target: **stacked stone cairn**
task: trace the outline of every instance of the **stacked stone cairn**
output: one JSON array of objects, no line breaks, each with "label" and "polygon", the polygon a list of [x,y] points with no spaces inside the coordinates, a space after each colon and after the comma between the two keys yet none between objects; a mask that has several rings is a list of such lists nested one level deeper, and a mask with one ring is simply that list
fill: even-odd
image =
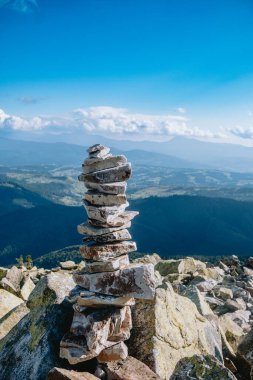
[{"label": "stacked stone cairn", "polygon": [[128,230],[131,226],[131,221],[139,212],[125,211],[129,204],[125,194],[127,182],[131,175],[131,165],[123,155],[112,156],[110,149],[100,144],[96,144],[88,149],[89,157],[83,162],[83,172],[78,179],[83,182],[87,190],[84,197],[84,206],[88,215],[88,221],[78,226],[78,232],[84,235],[83,242],[80,251],[85,260],[85,269],[74,273],[74,279],[77,285],[72,298],[74,313],[72,324],[69,332],[63,338],[60,346],[60,357],[68,360],[70,364],[76,364],[96,357],[100,363],[127,359],[128,351],[125,341],[129,339],[132,326],[131,308],[134,304],[136,299],[153,299],[155,291],[155,285],[154,268],[152,264],[130,264],[128,254],[136,250],[136,243],[131,240],[131,236]]}]

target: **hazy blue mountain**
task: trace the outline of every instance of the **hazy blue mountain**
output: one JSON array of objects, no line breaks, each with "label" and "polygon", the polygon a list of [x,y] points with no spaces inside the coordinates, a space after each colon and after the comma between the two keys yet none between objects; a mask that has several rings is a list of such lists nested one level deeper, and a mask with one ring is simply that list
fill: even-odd
[{"label": "hazy blue mountain", "polygon": [[[152,197],[131,202],[131,208],[139,211],[140,215],[134,219],[132,229],[133,239],[137,241],[139,251],[145,253],[156,252],[164,257],[179,255],[225,255],[230,254],[253,255],[253,202],[242,202],[226,199],[184,196],[174,196],[165,198]],[[40,203],[38,197],[36,206],[31,208],[21,207],[6,208],[0,219],[0,266],[15,262],[15,258],[21,254],[31,254],[34,258],[39,257],[51,251],[57,250],[72,245],[77,245],[81,243],[81,237],[76,230],[76,225],[87,219],[83,207],[71,207],[60,205],[47,201],[43,205],[43,197]],[[30,199],[26,192],[26,200],[35,203],[33,192]],[[21,190],[17,188],[17,196],[14,190],[12,196],[18,198]]]},{"label": "hazy blue mountain", "polygon": [[[0,164],[6,166],[18,166],[55,165],[76,165],[81,166],[82,161],[87,157],[86,149],[89,145],[83,146],[64,143],[50,143],[15,140],[0,138]],[[141,164],[157,166],[164,166],[174,168],[185,168],[189,167],[194,168],[203,167],[203,165],[198,164],[185,160],[164,154],[157,153],[138,150],[130,150],[127,154],[129,160],[134,164]],[[113,147],[112,152],[116,154],[121,154],[125,152]]]},{"label": "hazy blue mountain", "polygon": [[[113,148],[112,151],[128,151],[128,157],[133,160],[149,161],[152,156],[154,161],[163,162],[164,166],[177,167],[206,168],[235,171],[253,171],[253,148],[241,146],[242,145],[205,142],[190,138],[180,137],[176,137],[166,142],[140,141],[114,140],[98,136],[94,136],[83,134],[80,139],[66,140],[69,142],[77,142],[82,145],[69,144],[62,142],[49,143],[15,140],[11,140],[0,138],[0,164],[5,165],[28,165],[49,164],[65,164],[63,165],[79,164],[86,155],[85,147],[98,142],[103,143]],[[136,151],[131,158],[131,151]],[[169,156],[168,160],[164,156]]]}]

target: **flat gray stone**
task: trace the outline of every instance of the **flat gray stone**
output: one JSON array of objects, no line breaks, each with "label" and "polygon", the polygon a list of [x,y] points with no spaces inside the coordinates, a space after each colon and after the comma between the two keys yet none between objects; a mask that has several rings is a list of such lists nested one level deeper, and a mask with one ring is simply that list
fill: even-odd
[{"label": "flat gray stone", "polygon": [[85,195],[84,200],[88,202],[89,202],[90,205],[101,206],[115,206],[125,204],[127,203],[127,199],[125,195],[119,194],[113,194],[115,195],[101,193],[94,191],[88,191]]},{"label": "flat gray stone", "polygon": [[117,270],[122,269],[128,265],[129,265],[129,260],[128,255],[123,255],[109,261],[95,261],[89,262],[91,261],[86,261],[86,265],[85,270],[89,270],[87,271],[91,273],[104,272],[109,272]]},{"label": "flat gray stone", "polygon": [[99,236],[101,235],[108,234],[112,232],[119,231],[123,229],[126,229],[131,227],[131,222],[129,221],[124,224],[124,225],[117,227],[107,227],[101,228],[92,226],[90,223],[84,223],[77,226],[77,229],[79,233],[85,235],[89,235],[93,237]]},{"label": "flat gray stone", "polygon": [[108,157],[110,150],[110,148],[106,147],[105,147],[99,151],[94,152],[89,154],[89,157],[92,158],[103,158]]},{"label": "flat gray stone", "polygon": [[89,183],[93,182],[98,183],[109,183],[120,182],[125,181],[129,179],[132,171],[130,162],[116,167],[98,171],[92,173],[86,174],[82,174],[78,176],[79,181],[87,182]]},{"label": "flat gray stone", "polygon": [[90,274],[74,273],[74,279],[77,285],[85,288],[90,291],[107,295],[133,297],[139,299],[153,299],[155,292],[155,283],[154,266],[151,264],[133,264],[119,271],[102,273]]},{"label": "flat gray stone", "polygon": [[95,220],[104,224],[112,223],[114,219],[115,219],[121,214],[122,214],[129,205],[128,201],[124,204],[115,206],[96,206],[90,205],[85,200],[84,205],[84,206],[88,215],[89,219]]},{"label": "flat gray stone", "polygon": [[77,300],[77,305],[86,307],[101,308],[99,307],[114,306],[118,307],[127,306],[131,306],[135,304],[135,302],[134,298],[125,296],[119,297],[105,295],[96,293],[86,292],[81,292],[79,297],[78,295]]},{"label": "flat gray stone", "polygon": [[124,212],[113,219],[108,221],[107,223],[104,223],[98,220],[94,219],[89,219],[89,223],[94,226],[97,227],[121,227],[123,226],[130,221],[136,216],[140,213],[136,211],[126,211]]},{"label": "flat gray stone", "polygon": [[83,239],[84,242],[87,241],[93,240],[94,241],[97,243],[109,243],[118,241],[131,240],[132,237],[127,229],[122,229],[122,230],[111,232],[107,234],[99,235],[95,237],[93,236],[88,237]]},{"label": "flat gray stone", "polygon": [[108,183],[104,183],[88,182],[86,180],[85,185],[85,187],[89,190],[96,190],[102,193],[111,194],[125,194],[126,188],[127,185],[125,181],[119,182]]},{"label": "flat gray stone", "polygon": [[113,258],[126,254],[130,252],[136,251],[137,247],[136,248],[136,243],[132,241],[123,241],[123,242],[111,244],[101,245],[96,245],[92,244],[92,245],[81,246],[80,248],[80,252],[83,257],[88,260],[103,261],[107,261]]},{"label": "flat gray stone", "polygon": [[117,155],[119,156],[111,156],[104,158],[90,158],[85,160],[83,166],[83,170],[84,174],[86,174],[101,170],[103,170],[118,166],[126,163],[127,162],[127,158],[126,157],[122,155]]}]

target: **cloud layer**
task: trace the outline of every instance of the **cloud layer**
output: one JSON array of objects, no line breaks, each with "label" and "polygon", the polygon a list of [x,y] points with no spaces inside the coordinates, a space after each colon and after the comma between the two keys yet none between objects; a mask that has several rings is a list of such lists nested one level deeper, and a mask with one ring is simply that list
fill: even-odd
[{"label": "cloud layer", "polygon": [[130,113],[127,109],[108,107],[93,107],[85,109],[81,108],[74,110],[67,115],[61,116],[38,116],[31,118],[26,118],[15,115],[10,115],[0,109],[0,131],[10,133],[15,131],[44,132],[55,134],[83,132],[107,136],[148,138],[151,139],[155,137],[186,136],[204,138],[226,138],[225,134],[221,132],[214,132],[196,127],[190,127],[188,118],[184,115],[157,115]]}]

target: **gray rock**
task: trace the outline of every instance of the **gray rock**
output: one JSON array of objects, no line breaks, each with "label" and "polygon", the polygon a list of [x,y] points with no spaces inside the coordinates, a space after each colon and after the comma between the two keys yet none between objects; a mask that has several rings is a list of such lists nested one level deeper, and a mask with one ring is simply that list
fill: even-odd
[{"label": "gray rock", "polygon": [[122,194],[114,194],[116,195],[99,193],[94,191],[88,191],[85,195],[84,199],[92,205],[101,206],[119,206],[123,204],[126,204],[127,200],[126,196]]},{"label": "gray rock", "polygon": [[123,268],[129,265],[129,260],[128,255],[123,255],[109,261],[103,261],[105,262],[99,261],[88,261],[87,260],[85,269],[87,269],[89,273],[104,272],[109,272],[118,270]]},{"label": "gray rock", "polygon": [[77,285],[81,286],[92,292],[116,296],[124,296],[133,297],[139,299],[151,299],[154,297],[155,289],[155,285],[154,266],[151,264],[133,264],[119,271],[112,272],[91,274],[74,274],[74,278]]},{"label": "gray rock", "polygon": [[100,144],[95,144],[93,145],[87,149],[87,153],[92,154],[102,151],[106,148],[104,145]]},{"label": "gray rock", "polygon": [[110,184],[116,182],[120,182],[125,181],[129,179],[132,171],[130,162],[122,165],[115,167],[94,172],[86,174],[82,174],[78,176],[79,181],[81,181],[89,183],[97,183],[101,184],[108,183]]},{"label": "gray rock", "polygon": [[133,218],[139,214],[138,212],[134,211],[126,211],[111,220],[108,220],[107,224],[100,221],[94,219],[90,219],[89,222],[92,225],[96,227],[106,227],[104,228],[111,227],[122,227],[127,223],[133,219]]},{"label": "gray rock", "polygon": [[86,182],[88,181],[85,182],[85,187],[89,190],[95,190],[102,193],[111,194],[125,194],[126,188],[127,185],[125,181],[122,182],[106,183]]},{"label": "gray rock", "polygon": [[124,212],[125,210],[129,205],[128,201],[126,203],[119,206],[97,206],[89,205],[86,201],[84,205],[89,218],[90,219],[95,220],[100,222],[103,224],[108,224],[112,223],[114,219]]},{"label": "gray rock", "polygon": [[123,242],[111,244],[101,245],[97,245],[93,244],[82,246],[80,248],[80,252],[83,257],[87,260],[103,261],[107,261],[109,260],[128,253],[131,252],[136,251],[136,243],[132,241],[123,241]]},{"label": "gray rock", "polygon": [[82,312],[75,311],[70,331],[63,338],[60,345],[60,357],[68,360],[70,364],[75,364],[89,360],[94,357],[99,355],[104,349],[113,345],[118,342],[128,339],[130,335],[130,331],[132,327],[131,314],[130,306],[125,306],[121,308],[108,307],[101,309],[89,309],[85,308]]},{"label": "gray rock", "polygon": [[67,261],[61,262],[60,261],[60,266],[62,269],[69,270],[76,269],[78,267],[78,263],[77,265],[74,261],[68,260]]},{"label": "gray rock", "polygon": [[71,305],[64,301],[75,285],[71,276],[66,273],[53,273],[42,278],[36,286],[29,298],[27,305],[31,311],[23,317],[0,342],[0,371],[2,379],[21,380],[19,379],[36,380],[44,380],[50,369],[55,366],[61,366],[59,358],[59,344],[62,337],[69,327],[73,313]]},{"label": "gray rock", "polygon": [[92,173],[93,172],[107,169],[119,166],[124,164],[128,162],[127,161],[126,157],[122,155],[117,155],[119,156],[111,156],[104,158],[90,158],[85,160],[83,166],[83,170],[84,174]]},{"label": "gray rock", "polygon": [[84,238],[83,241],[88,241],[92,240],[99,244],[109,243],[114,242],[120,241],[129,240],[132,238],[128,230],[127,229],[123,229],[121,230],[120,230],[101,235]]},{"label": "gray rock", "polygon": [[134,298],[124,296],[120,297],[108,296],[101,294],[89,292],[81,292],[79,297],[78,295],[77,300],[77,305],[82,306],[88,307],[99,308],[107,306],[120,306],[118,307],[127,306],[131,306],[135,304],[135,302]]},{"label": "gray rock", "polygon": [[119,227],[110,227],[100,228],[92,226],[90,223],[84,223],[77,226],[77,229],[80,234],[88,235],[89,237],[89,234],[91,238],[106,234],[108,234],[112,232],[119,231],[123,229],[126,229],[131,227],[131,222],[127,222],[126,224]]}]

